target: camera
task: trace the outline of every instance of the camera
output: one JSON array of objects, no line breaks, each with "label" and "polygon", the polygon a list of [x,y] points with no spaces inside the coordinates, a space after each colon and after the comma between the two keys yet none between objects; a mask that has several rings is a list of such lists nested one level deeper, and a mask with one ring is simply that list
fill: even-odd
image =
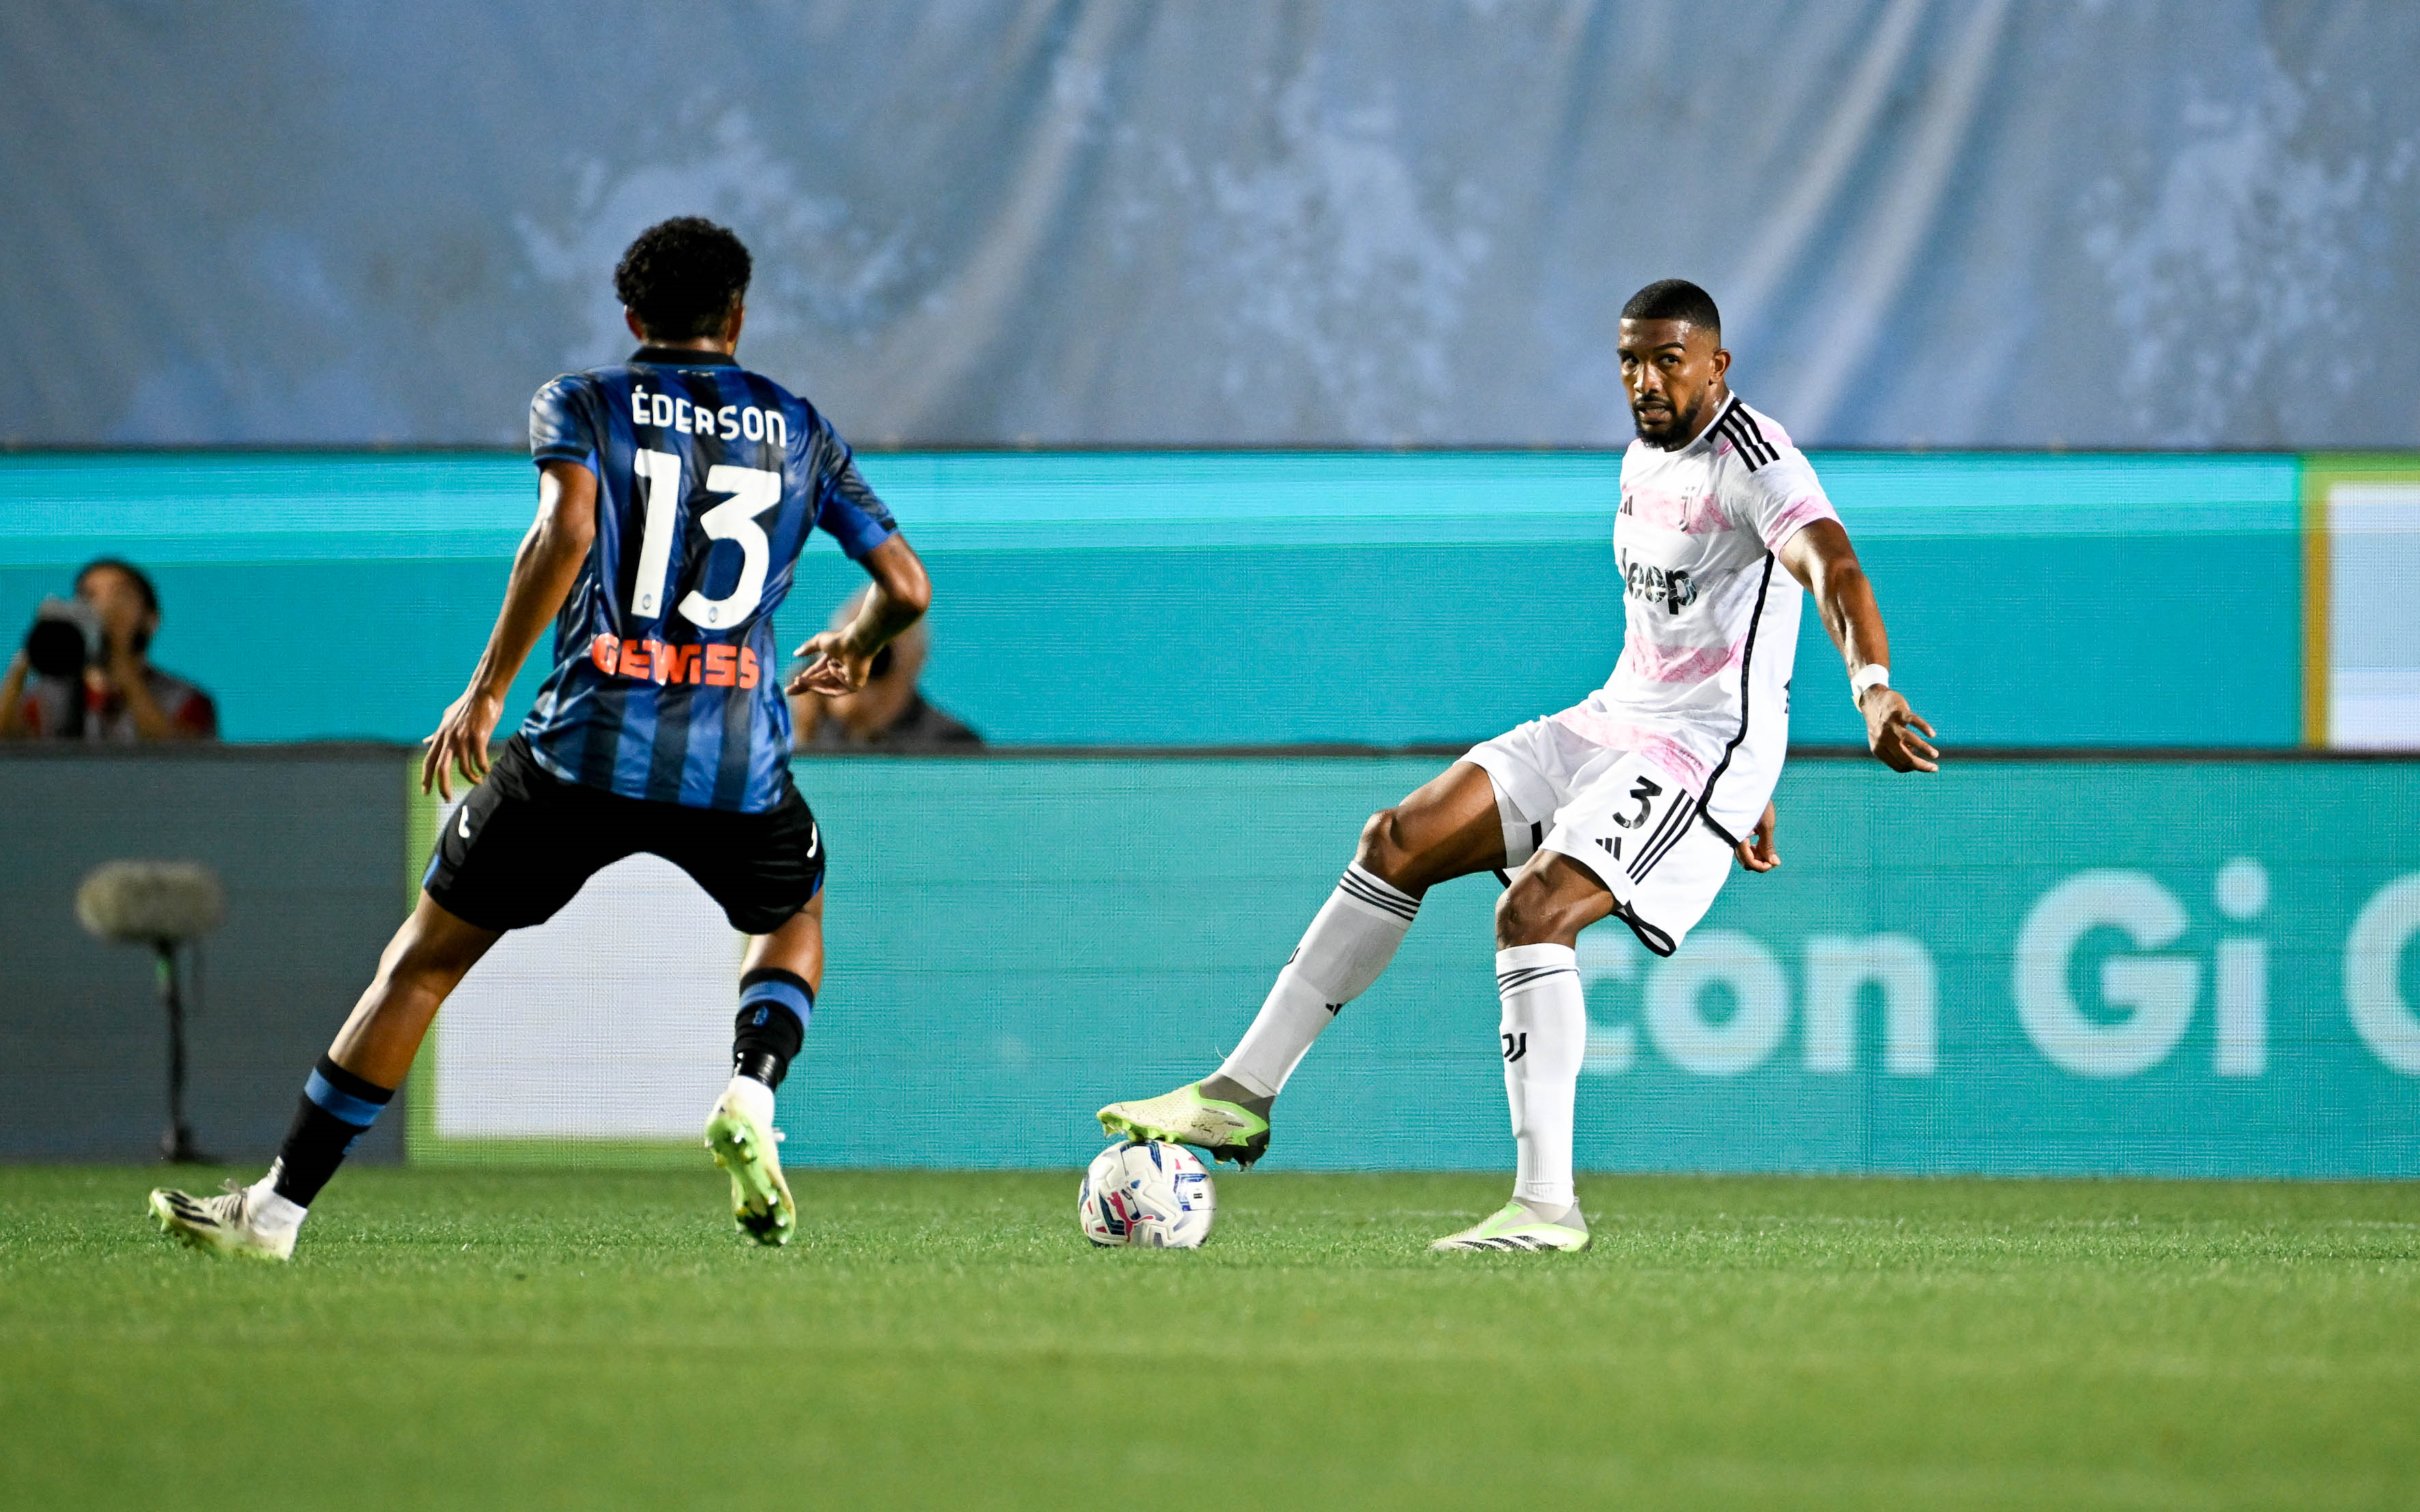
[{"label": "camera", "polygon": [[104,632],[97,610],[80,599],[45,597],[23,644],[31,669],[44,677],[64,680],[80,679],[85,668],[104,660]]}]

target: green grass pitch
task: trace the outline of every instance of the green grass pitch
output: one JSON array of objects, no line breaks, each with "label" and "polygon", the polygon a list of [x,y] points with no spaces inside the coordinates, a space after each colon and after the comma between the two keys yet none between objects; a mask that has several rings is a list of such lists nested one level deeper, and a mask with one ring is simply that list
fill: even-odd
[{"label": "green grass pitch", "polygon": [[803,1241],[787,1251],[758,1251],[728,1230],[718,1175],[349,1170],[323,1199],[291,1268],[218,1263],[170,1247],[142,1217],[149,1169],[0,1168],[0,1504],[11,1507],[1169,1507],[2408,1508],[2420,1504],[2420,1191],[2399,1186],[1653,1178],[1584,1180],[1599,1242],[1587,1256],[1428,1256],[1421,1245],[1500,1202],[1501,1177],[1221,1175],[1218,1230],[1199,1254],[1092,1252],[1073,1227],[1074,1174],[799,1173]]}]

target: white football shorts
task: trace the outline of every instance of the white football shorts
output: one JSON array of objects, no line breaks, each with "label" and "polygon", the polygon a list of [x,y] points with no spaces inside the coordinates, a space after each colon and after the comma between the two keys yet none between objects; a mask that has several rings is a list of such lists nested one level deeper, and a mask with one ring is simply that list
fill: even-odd
[{"label": "white football shorts", "polygon": [[1553,720],[1541,717],[1472,748],[1464,759],[1489,772],[1503,828],[1508,871],[1516,870],[1541,849],[1566,856],[1594,874],[1614,897],[1617,913],[1651,951],[1669,956],[1707,911],[1731,870],[1733,848],[1700,819],[1698,795],[1634,752],[1600,746]]}]

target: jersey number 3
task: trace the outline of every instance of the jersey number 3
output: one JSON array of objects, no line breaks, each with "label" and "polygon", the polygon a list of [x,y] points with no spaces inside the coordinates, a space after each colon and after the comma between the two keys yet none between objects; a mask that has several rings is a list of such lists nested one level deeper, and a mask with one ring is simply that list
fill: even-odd
[{"label": "jersey number 3", "polygon": [[[714,600],[692,589],[675,607],[690,622],[708,629],[722,629],[744,620],[759,604],[769,565],[769,541],[756,517],[780,503],[781,475],[769,471],[720,464],[709,469],[705,482],[708,492],[731,496],[700,515],[697,522],[710,540],[737,542],[744,554],[739,578],[731,594]],[[660,618],[682,491],[682,458],[676,454],[641,449],[634,454],[633,470],[639,483],[644,528],[630,611],[640,618]]]}]

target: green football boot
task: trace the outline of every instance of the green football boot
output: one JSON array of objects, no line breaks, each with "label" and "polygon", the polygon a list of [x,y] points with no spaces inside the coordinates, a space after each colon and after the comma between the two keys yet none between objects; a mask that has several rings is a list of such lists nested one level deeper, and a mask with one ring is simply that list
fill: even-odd
[{"label": "green football boot", "polygon": [[786,1245],[796,1228],[797,1208],[780,1165],[776,1133],[735,1090],[726,1090],[717,1104],[706,1128],[706,1144],[717,1165],[730,1174],[734,1217],[738,1227],[762,1245]]},{"label": "green football boot", "polygon": [[1576,1204],[1551,1219],[1544,1218],[1517,1197],[1497,1212],[1470,1228],[1434,1242],[1429,1248],[1438,1252],[1479,1251],[1583,1251],[1593,1242]]},{"label": "green football boot", "polygon": [[1268,1100],[1257,1100],[1259,1110],[1243,1103],[1206,1096],[1198,1082],[1152,1099],[1113,1103],[1100,1109],[1096,1116],[1108,1135],[1143,1141],[1155,1140],[1193,1146],[1207,1151],[1215,1160],[1231,1161],[1247,1169],[1267,1151],[1271,1125],[1265,1115]]},{"label": "green football boot", "polygon": [[200,1198],[175,1189],[156,1189],[149,1194],[148,1207],[161,1230],[191,1247],[211,1255],[281,1262],[290,1259],[300,1227],[273,1227],[255,1222],[252,1190],[229,1180],[223,1195]]}]

